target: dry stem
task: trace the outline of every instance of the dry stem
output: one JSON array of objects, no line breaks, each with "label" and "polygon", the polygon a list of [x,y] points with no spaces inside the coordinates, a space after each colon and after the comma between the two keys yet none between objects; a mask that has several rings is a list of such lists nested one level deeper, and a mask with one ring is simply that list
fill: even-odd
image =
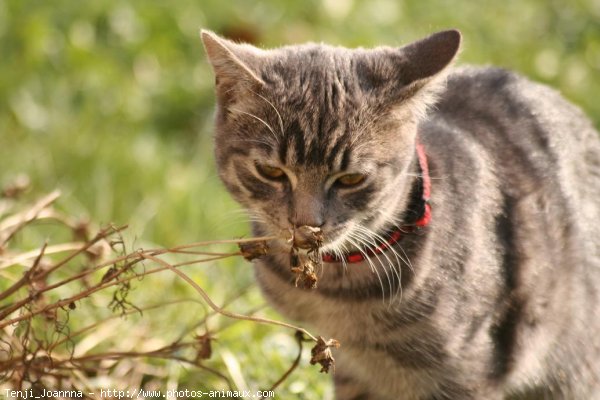
[{"label": "dry stem", "polygon": [[[128,359],[142,357],[178,361],[203,369],[223,379],[232,387],[227,376],[203,363],[210,354],[210,345],[215,331],[206,331],[191,341],[184,340],[186,333],[170,344],[148,351],[114,351],[74,355],[75,339],[84,339],[109,320],[173,304],[178,301],[165,301],[151,307],[136,307],[126,299],[133,281],[168,269],[192,286],[214,313],[205,312],[204,320],[194,326],[206,323],[206,319],[217,313],[232,319],[273,325],[295,330],[300,352],[292,365],[274,385],[273,389],[286,379],[299,364],[303,340],[323,341],[302,328],[285,322],[232,312],[216,305],[204,289],[178,268],[235,256],[249,258],[259,257],[268,251],[267,242],[278,238],[274,236],[227,240],[212,240],[165,248],[140,249],[102,262],[91,249],[96,245],[107,245],[109,239],[125,230],[128,226],[107,226],[89,240],[86,225],[75,223],[75,219],[62,215],[50,208],[60,194],[56,191],[38,200],[29,208],[0,221],[0,269],[16,268],[31,262],[31,267],[25,269],[24,274],[0,293],[0,302],[5,302],[0,309],[0,378],[9,380],[16,389],[25,389],[25,383],[43,386],[49,382],[57,388],[87,386],[85,375],[114,369],[115,364]],[[30,251],[8,251],[8,246],[16,233],[41,218],[52,218],[72,230],[78,241],[50,245],[46,242],[38,249]],[[102,318],[77,329],[72,328],[70,313],[78,308],[79,301],[111,289],[115,289],[110,307],[114,310],[120,310],[120,314]],[[235,244],[241,246],[241,250],[230,252],[218,252],[198,250],[204,246]],[[201,257],[174,263],[168,262],[159,257],[170,254]],[[57,299],[58,294],[75,281],[84,285],[68,296]],[[196,349],[196,358],[188,359],[181,355],[183,349]],[[106,270],[102,278],[92,283],[93,274]],[[136,267],[149,262],[157,265],[149,269]],[[16,295],[26,293],[20,299]]]}]

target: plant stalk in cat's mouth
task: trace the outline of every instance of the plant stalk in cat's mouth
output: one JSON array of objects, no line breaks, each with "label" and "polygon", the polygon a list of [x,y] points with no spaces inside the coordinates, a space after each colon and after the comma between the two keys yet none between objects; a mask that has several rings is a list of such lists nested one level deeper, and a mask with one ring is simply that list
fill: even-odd
[{"label": "plant stalk in cat's mouth", "polygon": [[290,229],[291,236],[289,240],[294,247],[311,251],[318,251],[323,244],[323,231],[318,227],[304,225],[297,228]]},{"label": "plant stalk in cat's mouth", "polygon": [[[317,279],[315,271],[317,267],[323,265],[319,254],[319,250],[323,243],[323,231],[318,227],[307,226],[305,225],[290,230],[291,236],[288,241],[291,243],[290,254],[290,263],[291,271],[296,274],[295,285],[297,288],[299,285],[305,289],[317,289]],[[306,250],[299,253],[298,249]]]}]

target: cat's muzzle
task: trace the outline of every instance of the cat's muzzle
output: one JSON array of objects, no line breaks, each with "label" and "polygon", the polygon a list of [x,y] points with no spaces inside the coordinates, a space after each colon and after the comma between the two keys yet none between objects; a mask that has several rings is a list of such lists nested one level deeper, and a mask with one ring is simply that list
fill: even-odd
[{"label": "cat's muzzle", "polygon": [[318,227],[314,227],[305,225],[292,229],[290,229],[291,237],[289,240],[292,244],[293,247],[301,249],[310,250],[318,250],[322,246],[323,242],[323,231]]}]

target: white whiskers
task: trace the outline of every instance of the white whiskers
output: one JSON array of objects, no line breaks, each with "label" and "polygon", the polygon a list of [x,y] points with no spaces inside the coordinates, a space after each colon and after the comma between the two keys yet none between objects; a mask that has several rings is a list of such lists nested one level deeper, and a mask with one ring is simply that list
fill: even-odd
[{"label": "white whiskers", "polygon": [[[395,298],[402,298],[402,270],[403,266],[407,266],[409,270],[414,271],[411,262],[403,248],[397,243],[387,247],[383,252],[375,252],[371,256],[363,249],[376,247],[388,244],[388,240],[380,234],[372,230],[361,224],[355,223],[349,230],[344,241],[329,250],[343,263],[345,273],[347,273],[347,265],[345,256],[356,248],[363,256],[365,261],[369,266],[372,272],[376,275],[381,287],[382,293],[382,301],[386,301],[385,296],[386,290],[385,285],[389,289],[389,300],[388,305],[391,306]],[[350,252],[345,244],[351,244],[353,248]],[[388,282],[385,284],[384,279]]]},{"label": "white whiskers", "polygon": [[364,252],[365,251],[361,249],[361,246],[354,241],[353,238],[349,237],[348,236],[347,241],[360,251],[362,255],[363,254],[365,261],[367,261],[373,273],[375,273],[379,281],[382,291],[382,301],[385,302],[385,294],[384,285],[381,277],[379,272],[371,260],[368,256],[368,254]]},{"label": "white whiskers", "polygon": [[258,93],[254,92],[255,91],[250,90],[251,92],[263,100],[270,105],[277,115],[280,126],[282,137],[284,134],[284,127],[283,120],[280,113],[279,112],[272,102],[270,101],[266,98]]},{"label": "white whiskers", "polygon": [[238,109],[231,107],[228,110],[249,116],[262,123],[271,133],[277,144],[278,142],[279,144],[279,138],[272,127],[264,120],[261,118],[251,113]]},{"label": "white whiskers", "polygon": [[[380,253],[374,253],[378,261],[385,273],[388,280],[389,287],[390,291],[390,305],[392,300],[393,285],[393,280],[394,274],[398,280],[397,284],[398,288],[400,287],[400,276],[399,269],[395,267],[395,263],[387,256],[387,251],[384,251]],[[364,230],[358,229],[354,234],[359,237],[361,237],[363,242],[368,245],[376,247],[380,244],[384,244],[387,242],[385,240],[381,240],[379,244],[376,236],[371,236]],[[380,254],[384,257],[387,262],[387,269],[386,267],[380,258]],[[396,289],[396,294],[394,297],[398,294],[398,289]],[[357,225],[356,228],[362,228],[361,226]],[[393,275],[389,276],[391,272]],[[389,250],[394,250],[390,248]]]}]

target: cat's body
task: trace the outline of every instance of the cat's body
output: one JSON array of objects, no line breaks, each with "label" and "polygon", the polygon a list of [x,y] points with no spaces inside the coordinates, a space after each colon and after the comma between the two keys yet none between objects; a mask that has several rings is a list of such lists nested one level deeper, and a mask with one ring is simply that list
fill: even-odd
[{"label": "cat's body", "polygon": [[[367,231],[385,232],[385,218],[401,225],[413,200],[411,193],[422,189],[420,164],[414,150],[415,139],[424,147],[431,180],[431,223],[404,236],[392,249],[357,263],[324,263],[316,290],[295,288],[288,255],[271,255],[257,263],[256,275],[267,297],[283,314],[314,327],[318,334],[340,340],[342,347],[336,354],[336,395],[338,399],[479,399],[536,398],[589,400],[600,397],[600,141],[588,120],[554,91],[503,70],[467,68],[451,71],[435,105],[423,118],[419,95],[437,84],[429,78],[441,71],[454,56],[458,42],[448,32],[437,41],[423,42],[403,53],[427,60],[415,63],[422,76],[403,64],[398,69],[417,78],[407,81],[398,93],[388,89],[368,97],[389,71],[376,60],[368,69],[369,85],[325,85],[329,81],[313,82],[323,97],[294,96],[294,80],[277,82],[272,68],[255,59],[258,53],[235,52],[235,45],[212,36],[204,38],[220,84],[220,113],[217,117],[217,157],[223,179],[237,199],[256,213],[261,203],[278,202],[282,216],[271,206],[272,217],[261,216],[254,226],[258,234],[273,233],[289,224],[321,226],[332,244],[329,251],[342,249],[334,220],[351,232],[357,218],[366,228],[346,237],[352,244],[367,243]],[[250,149],[254,140],[263,148],[271,143],[262,139],[270,134],[284,138],[286,150],[283,158],[280,139],[259,152],[277,154],[290,186],[269,176],[250,175],[244,160],[259,164],[269,158]],[[230,50],[261,81],[241,85],[228,80],[221,61],[231,55],[217,53],[216,44]],[[377,176],[365,166],[365,183],[335,187],[336,173],[360,169],[350,160],[362,151],[362,164],[378,159]],[[308,49],[288,50],[292,56],[277,55],[281,71],[293,56],[308,60]],[[344,132],[355,126],[369,138],[344,141]],[[300,116],[307,106],[296,98],[313,100],[314,118]],[[399,103],[376,103],[379,96],[398,96]],[[308,62],[298,70],[317,72],[320,64]],[[263,129],[272,127],[255,138],[245,128]],[[350,70],[362,75],[365,70],[352,60]],[[340,117],[318,115],[341,107]],[[315,53],[325,56],[338,51],[320,47]],[[248,148],[236,148],[231,136],[244,143]],[[250,101],[230,95],[245,91]],[[372,118],[367,125],[359,121],[369,112]],[[311,84],[300,79],[298,84],[310,91]],[[364,97],[365,108],[357,100],[356,90]],[[427,45],[442,57],[427,55]],[[300,117],[287,110],[294,103]],[[286,247],[284,238],[273,246]],[[292,93],[276,92],[288,86]],[[229,148],[218,136],[227,137]],[[319,137],[325,143],[318,152]],[[300,133],[307,143],[297,142]]]}]

